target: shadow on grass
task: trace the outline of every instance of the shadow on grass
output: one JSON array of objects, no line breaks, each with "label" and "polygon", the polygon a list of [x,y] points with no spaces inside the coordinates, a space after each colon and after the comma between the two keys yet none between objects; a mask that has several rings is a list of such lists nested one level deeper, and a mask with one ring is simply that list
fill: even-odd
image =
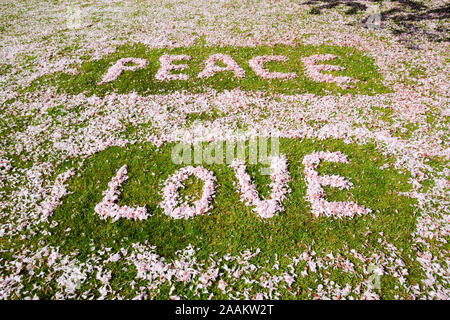
[{"label": "shadow on grass", "polygon": [[[394,0],[390,2],[395,4],[395,8],[387,10],[381,10],[381,18],[385,27],[394,34],[400,36],[403,43],[412,49],[417,49],[410,41],[419,38],[426,38],[430,41],[439,42],[449,41],[449,29],[444,25],[436,25],[429,28],[419,25],[422,21],[436,22],[450,19],[450,4],[443,4],[436,7],[432,7],[420,1],[404,0]],[[378,0],[357,1],[349,0],[309,0],[304,2],[305,5],[315,5],[310,11],[311,14],[321,14],[328,10],[343,6],[347,9],[344,13],[351,15],[365,12],[370,6],[378,4],[381,6],[388,1]],[[369,16],[367,16],[358,22],[364,26]]]}]

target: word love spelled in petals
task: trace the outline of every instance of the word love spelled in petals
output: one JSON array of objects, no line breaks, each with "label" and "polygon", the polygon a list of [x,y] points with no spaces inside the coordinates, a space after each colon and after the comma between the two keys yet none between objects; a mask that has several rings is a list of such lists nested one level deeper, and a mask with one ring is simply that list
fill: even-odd
[{"label": "word love spelled in petals", "polygon": [[[216,178],[212,172],[202,167],[187,166],[178,170],[166,180],[162,192],[163,201],[159,203],[165,214],[175,219],[188,219],[209,212],[212,208],[211,202],[214,197]],[[337,218],[361,216],[370,213],[372,210],[359,205],[353,202],[330,202],[325,199],[325,192],[322,186],[327,186],[342,189],[349,189],[354,185],[342,176],[334,175],[319,175],[317,167],[322,160],[339,163],[348,163],[347,156],[339,152],[320,151],[306,155],[303,160],[304,169],[307,185],[306,199],[311,203],[312,212],[315,217],[323,216]],[[230,166],[234,171],[237,182],[237,187],[241,200],[245,205],[255,207],[251,210],[256,212],[260,218],[272,218],[279,212],[284,211],[282,203],[291,191],[288,184],[291,180],[286,155],[269,157],[270,165],[271,193],[267,199],[261,199],[256,187],[247,171],[245,163],[239,159],[233,160]],[[108,189],[103,192],[104,198],[95,208],[95,212],[103,219],[110,217],[115,221],[121,218],[144,220],[149,217],[145,207],[137,207],[119,206],[117,202],[119,197],[119,187],[127,178],[127,167],[123,166],[108,185]],[[199,200],[194,201],[191,206],[185,203],[180,203],[179,189],[183,187],[183,182],[192,175],[203,181],[202,194]]]},{"label": "word love spelled in petals", "polygon": [[123,165],[118,171],[115,177],[108,184],[108,189],[103,192],[104,197],[101,202],[97,204],[95,208],[95,212],[99,215],[101,219],[106,219],[110,217],[115,221],[121,218],[125,218],[133,220],[146,220],[150,216],[147,212],[146,207],[138,207],[120,206],[116,203],[119,198],[119,189],[122,184],[127,178],[127,166]]}]

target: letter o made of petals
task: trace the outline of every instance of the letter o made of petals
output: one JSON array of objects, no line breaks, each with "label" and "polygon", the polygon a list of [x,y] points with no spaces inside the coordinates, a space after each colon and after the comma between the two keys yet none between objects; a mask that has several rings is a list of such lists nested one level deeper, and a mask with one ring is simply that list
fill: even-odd
[{"label": "letter o made of petals", "polygon": [[[212,207],[210,203],[214,195],[215,189],[215,183],[216,179],[213,173],[203,167],[197,167],[187,166],[177,171],[165,181],[165,185],[162,192],[163,200],[160,204],[160,206],[164,211],[165,214],[175,219],[180,219],[182,218],[187,219],[198,215],[202,215],[208,212]],[[204,182],[202,190],[202,195],[200,199],[195,201],[191,207],[185,204],[179,204],[178,200],[179,198],[179,194],[178,190],[183,186],[183,181],[187,179],[190,175],[193,175]]]}]

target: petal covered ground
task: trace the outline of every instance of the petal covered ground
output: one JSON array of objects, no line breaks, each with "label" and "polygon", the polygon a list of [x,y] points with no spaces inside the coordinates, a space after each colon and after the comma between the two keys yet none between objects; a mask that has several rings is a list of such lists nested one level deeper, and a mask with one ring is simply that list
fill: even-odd
[{"label": "petal covered ground", "polygon": [[[345,3],[329,7],[322,1],[59,1],[3,1],[0,6],[0,299],[50,298],[103,299],[133,298],[192,299],[449,299],[449,169],[448,164],[449,70],[448,39],[442,38],[449,25],[445,1],[418,1],[411,7],[400,1],[383,1],[379,9],[384,13],[380,28],[369,28],[366,23],[370,0],[354,8]],[[250,141],[256,137],[278,137],[283,157],[273,160],[272,175],[259,175],[263,165],[209,165],[190,167],[171,163],[171,148],[178,143],[207,146],[220,141]],[[342,206],[333,208],[325,198]],[[346,216],[332,217],[344,209]]]}]

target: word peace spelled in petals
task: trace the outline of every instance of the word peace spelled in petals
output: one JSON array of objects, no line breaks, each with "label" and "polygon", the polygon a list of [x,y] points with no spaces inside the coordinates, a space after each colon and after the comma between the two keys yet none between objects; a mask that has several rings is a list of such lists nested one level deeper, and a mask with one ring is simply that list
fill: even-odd
[{"label": "word peace spelled in petals", "polygon": [[[315,81],[322,82],[335,83],[342,87],[346,87],[353,82],[357,82],[355,78],[322,73],[324,71],[341,71],[346,69],[344,67],[327,64],[316,64],[321,61],[329,61],[334,59],[338,56],[331,54],[319,54],[301,58],[306,71],[306,75]],[[166,81],[180,80],[185,81],[189,80],[189,75],[179,72],[189,69],[189,65],[175,62],[192,60],[190,56],[182,54],[178,55],[164,54],[159,59],[159,68],[154,77],[160,81]],[[196,76],[199,78],[209,78],[220,72],[224,72],[229,71],[233,72],[235,77],[241,79],[245,77],[245,71],[230,55],[218,53],[209,56],[204,62],[204,69]],[[279,72],[269,71],[265,65],[267,62],[287,62],[289,58],[282,55],[261,55],[249,59],[248,65],[256,75],[264,79],[269,79],[288,80],[297,78],[298,74],[294,72]],[[100,85],[116,80],[123,71],[135,71],[143,68],[148,65],[148,61],[144,59],[130,57],[120,59],[112,66],[108,70],[99,84]],[[219,66],[216,62],[220,62],[226,66]],[[130,63],[136,64],[129,67]],[[171,73],[174,71],[178,71],[178,73]]]},{"label": "word peace spelled in petals", "polygon": [[322,216],[339,218],[346,217],[351,217],[364,215],[369,213],[373,210],[364,207],[352,202],[330,202],[324,199],[325,192],[322,186],[329,186],[341,189],[349,189],[353,184],[341,176],[333,175],[332,176],[326,175],[320,176],[316,169],[322,159],[323,160],[333,162],[348,163],[347,156],[339,152],[322,152],[314,152],[304,157],[303,161],[304,169],[304,173],[306,177],[307,185],[307,194],[306,199],[311,203],[313,215],[317,217]]},{"label": "word peace spelled in petals", "polygon": [[120,206],[116,203],[119,198],[119,189],[122,184],[127,178],[127,166],[123,165],[118,171],[115,177],[108,184],[108,189],[103,192],[104,197],[101,202],[97,204],[94,210],[99,215],[101,219],[105,219],[111,217],[115,221],[121,218],[125,218],[133,220],[145,220],[150,216],[147,212],[146,207],[138,207]]}]

